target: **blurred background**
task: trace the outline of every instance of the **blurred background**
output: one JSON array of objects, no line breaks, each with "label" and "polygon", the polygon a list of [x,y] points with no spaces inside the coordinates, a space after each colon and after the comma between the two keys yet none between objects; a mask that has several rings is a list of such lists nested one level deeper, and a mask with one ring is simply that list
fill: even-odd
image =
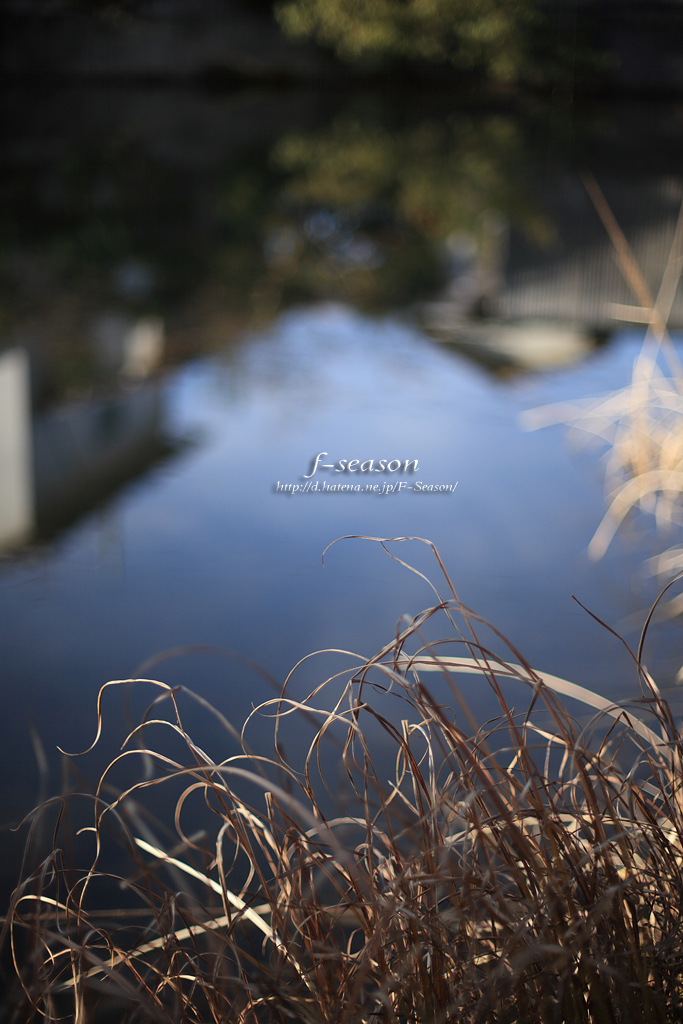
[{"label": "blurred background", "polygon": [[[417,613],[434,599],[426,584],[365,540],[324,547],[342,535],[427,538],[437,545],[463,601],[491,621],[538,667],[620,699],[637,692],[637,676],[626,651],[571,595],[634,644],[659,586],[645,564],[676,541],[676,522],[664,535],[637,509],[599,561],[589,559],[588,546],[605,513],[603,449],[572,447],[563,424],[525,431],[523,414],[540,405],[584,399],[627,386],[645,333],[642,294],[635,296],[585,183],[597,181],[652,295],[680,268],[674,237],[683,195],[683,3],[646,0],[444,0],[431,4],[365,0],[350,7],[341,0],[6,0],[0,20],[5,138],[0,154],[0,617],[3,711],[0,733],[3,895],[15,885],[25,832],[12,830],[39,800],[75,783],[58,750],[86,749],[95,736],[97,691],[105,682],[142,673],[194,689],[240,726],[255,705],[274,696],[292,666],[310,652],[332,647],[370,656],[392,639],[400,615]],[[458,486],[446,492],[287,494],[277,484],[300,483],[322,451],[330,460],[419,460],[406,482]],[[644,656],[661,685],[672,690],[683,663],[676,603],[653,626]],[[135,714],[112,692],[101,749],[75,763],[90,781],[122,741]],[[186,723],[217,759],[227,739],[217,724],[190,709]],[[301,697],[339,665],[325,658],[305,663],[291,683]],[[439,580],[428,547],[407,541],[393,551]],[[273,723],[258,715],[250,725],[252,745],[268,750]],[[669,319],[676,348],[683,317],[676,276]],[[487,694],[475,689],[466,695],[481,720],[496,712]],[[128,702],[143,707],[154,695],[142,688]]]}]

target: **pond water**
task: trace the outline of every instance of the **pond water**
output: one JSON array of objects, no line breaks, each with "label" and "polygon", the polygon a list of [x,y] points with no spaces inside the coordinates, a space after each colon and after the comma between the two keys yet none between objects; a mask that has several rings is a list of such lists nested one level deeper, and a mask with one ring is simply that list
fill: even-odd
[{"label": "pond water", "polygon": [[[233,153],[166,155],[156,164],[110,157],[104,174],[92,139],[69,140],[70,173],[87,151],[99,168],[86,179],[94,197],[78,221],[42,155],[31,164],[53,221],[21,244],[26,295],[41,294],[29,345],[26,311],[12,308],[5,369],[25,381],[24,347],[34,364],[34,411],[28,440],[12,427],[33,462],[24,476],[5,458],[9,484],[27,493],[23,539],[8,543],[0,569],[0,602],[5,700],[2,724],[0,795],[4,821],[16,822],[44,792],[60,791],[58,748],[82,751],[95,736],[97,693],[104,682],[144,673],[194,690],[238,725],[275,690],[248,658],[280,684],[294,664],[311,652],[332,648],[372,655],[392,639],[400,616],[415,614],[434,600],[427,584],[366,539],[327,545],[344,536],[426,538],[436,545],[464,602],[498,627],[534,666],[621,698],[636,692],[637,678],[624,648],[571,598],[635,642],[654,589],[642,575],[642,559],[656,550],[652,533],[616,539],[601,562],[590,562],[586,548],[605,512],[602,471],[594,455],[572,451],[562,428],[523,430],[521,413],[539,405],[601,393],[627,383],[644,333],[639,327],[605,331],[587,307],[577,309],[570,348],[546,322],[553,293],[560,307],[579,286],[576,270],[598,260],[594,249],[542,249],[552,204],[536,210],[538,195],[565,181],[567,220],[578,192],[570,168],[547,162],[530,168],[526,193],[523,166],[507,167],[523,136],[515,121],[454,117],[458,145],[448,142],[446,166],[471,195],[437,232],[428,216],[434,196],[415,198],[431,182],[395,170],[444,144],[418,123],[403,131],[318,110],[316,128],[284,140],[269,119],[270,137]],[[635,226],[656,278],[681,186],[659,172],[613,194],[651,196],[653,213]],[[134,351],[154,355],[162,319],[168,356],[130,373],[114,354],[107,373],[102,368],[103,338],[147,337]],[[681,664],[678,627],[658,625],[647,664],[671,685]],[[181,248],[165,259],[190,216],[180,180],[197,186],[187,260],[201,255],[202,266],[179,267]],[[408,540],[390,549],[438,582],[438,567],[425,545]],[[226,738],[219,727],[191,709],[186,724],[217,757]],[[291,691],[302,696],[331,672],[323,658],[304,664]],[[154,210],[153,176],[164,161],[173,167],[174,199]],[[104,758],[122,740],[121,698],[112,694],[103,748]],[[95,235],[118,220],[126,238],[101,244],[97,274],[84,256]],[[464,692],[478,718],[496,713],[481,683],[470,682]],[[527,205],[532,227],[522,241],[501,226]],[[519,347],[520,325],[525,338],[541,331],[546,341],[532,358]],[[11,883],[19,840],[7,840],[3,882]],[[339,176],[332,196],[329,170],[335,160],[363,170]],[[64,254],[67,220],[81,237],[81,251]],[[612,302],[626,301],[610,265],[606,278]],[[265,719],[252,728],[253,743],[267,745],[270,725]],[[36,392],[35,367],[51,367],[51,384]],[[302,171],[272,187],[273,165]],[[495,318],[470,315],[473,298],[492,306]],[[208,207],[230,223],[221,235],[204,215]],[[534,237],[553,273],[541,280]],[[600,231],[586,206],[586,236],[596,240]],[[335,473],[339,461],[357,460],[353,472]],[[424,305],[411,277],[421,267]],[[40,746],[46,754],[48,776],[39,773]],[[150,657],[170,651],[173,655],[147,668]],[[39,262],[47,235],[55,251]],[[147,147],[158,150],[162,136],[152,134]],[[143,204],[134,183],[150,188]]]}]

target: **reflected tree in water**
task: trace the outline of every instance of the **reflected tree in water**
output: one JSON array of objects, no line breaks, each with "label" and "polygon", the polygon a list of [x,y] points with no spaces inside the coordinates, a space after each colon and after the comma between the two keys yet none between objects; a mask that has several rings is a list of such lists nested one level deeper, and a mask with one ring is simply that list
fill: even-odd
[{"label": "reflected tree in water", "polygon": [[409,116],[356,102],[353,112],[347,110],[317,130],[291,129],[232,160],[188,163],[161,156],[155,140],[126,136],[69,147],[51,164],[40,162],[5,180],[0,233],[4,243],[0,269],[4,332],[19,336],[31,320],[56,391],[61,394],[95,385],[103,373],[93,352],[103,324],[161,317],[166,327],[166,359],[175,360],[224,342],[255,321],[262,323],[293,302],[337,299],[371,312],[401,307],[434,294],[453,274],[453,240],[459,256],[469,247],[484,268],[494,268],[500,255],[501,225],[512,223],[538,242],[549,238],[549,229],[531,198],[524,170],[529,160],[528,132],[518,120],[500,115]]},{"label": "reflected tree in water", "polygon": [[460,113],[443,120],[429,119],[391,129],[377,117],[341,115],[326,130],[316,133],[289,133],[275,145],[270,159],[287,174],[280,196],[288,219],[271,239],[275,251],[273,260],[287,289],[322,294],[334,277],[336,290],[349,302],[374,308],[415,300],[434,290],[454,273],[452,254],[467,250],[481,268],[492,274],[501,258],[501,233],[505,223],[513,223],[537,243],[546,244],[552,236],[551,228],[533,200],[524,179],[525,145],[518,123],[504,116],[474,117]]},{"label": "reflected tree in water", "polygon": [[313,37],[321,44],[334,48],[339,56],[346,59],[381,54],[430,60],[449,61],[462,69],[483,71],[495,79],[506,80],[516,79],[528,68],[531,30],[537,18],[537,5],[529,0],[381,0],[286,0],[276,7],[277,15],[286,31],[296,37]]}]

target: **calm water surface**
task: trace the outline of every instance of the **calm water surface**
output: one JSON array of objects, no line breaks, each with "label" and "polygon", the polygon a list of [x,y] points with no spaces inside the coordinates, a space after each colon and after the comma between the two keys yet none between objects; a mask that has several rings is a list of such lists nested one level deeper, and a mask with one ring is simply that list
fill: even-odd
[{"label": "calm water surface", "polygon": [[[280,681],[300,657],[331,646],[370,656],[392,637],[398,618],[432,603],[428,587],[369,543],[351,539],[332,548],[321,565],[324,547],[341,535],[420,536],[435,542],[464,601],[496,624],[536,666],[621,697],[634,690],[635,678],[619,646],[571,600],[572,593],[609,624],[625,627],[646,601],[636,563],[619,545],[596,567],[585,551],[604,509],[598,474],[569,456],[560,428],[524,433],[517,421],[522,410],[540,402],[594,392],[624,381],[637,347],[637,337],[623,334],[576,369],[501,382],[398,319],[372,320],[342,306],[327,305],[291,311],[236,352],[188,364],[162,381],[163,430],[190,443],[45,550],[2,565],[0,592],[7,700],[3,720],[3,801],[14,817],[24,811],[39,787],[27,724],[32,721],[52,764],[51,788],[59,787],[54,748],[83,749],[94,735],[96,692],[109,679],[130,677],[149,656],[184,645],[213,645],[247,655]],[[457,486],[453,493],[277,493],[277,482],[300,483],[319,451],[338,459],[418,459],[419,471],[402,479]],[[244,665],[206,652],[182,654],[155,668],[154,676],[195,689],[239,725],[254,705],[274,695],[266,682]],[[437,577],[437,569],[420,545],[406,542],[396,553]],[[466,693],[478,714],[492,713],[492,703],[474,680]],[[314,662],[303,669],[294,694],[321,680],[325,664]],[[320,469],[315,478],[332,482],[334,474]]]},{"label": "calm water surface", "polygon": [[[112,156],[105,173],[82,141],[75,148],[95,163],[92,209],[73,272],[79,281],[93,237],[107,240],[101,279],[82,278],[82,312],[70,319],[51,291],[61,279],[45,277],[42,329],[53,351],[66,351],[59,332],[91,320],[101,356],[117,332],[142,329],[149,352],[169,297],[154,281],[171,272],[158,253],[172,250],[187,221],[190,191],[197,219],[190,249],[213,254],[196,272],[198,280],[229,282],[219,303],[209,283],[174,335],[184,361],[154,374],[134,373],[115,391],[94,387],[83,341],[73,344],[61,366],[66,391],[38,409],[32,426],[37,528],[33,542],[0,561],[0,623],[4,675],[0,785],[2,820],[17,822],[42,794],[61,791],[58,749],[83,750],[95,736],[97,692],[107,680],[130,678],[155,654],[175,653],[143,672],[196,691],[239,726],[307,653],[334,647],[370,656],[392,639],[400,616],[416,613],[434,600],[428,585],[366,540],[345,540],[321,555],[328,544],[344,535],[427,538],[437,546],[463,601],[497,626],[535,666],[619,698],[635,692],[636,676],[621,645],[572,601],[572,595],[634,642],[653,592],[641,573],[642,556],[654,553],[652,536],[617,538],[601,563],[590,563],[586,548],[604,513],[602,472],[594,455],[571,452],[560,426],[531,433],[520,428],[520,413],[540,404],[601,393],[627,383],[643,332],[617,331],[569,367],[500,376],[424,332],[401,283],[432,258],[431,285],[460,317],[470,269],[468,244],[446,223],[447,247],[406,226],[413,200],[402,192],[394,224],[369,185],[361,196],[365,218],[348,214],[348,190],[358,197],[358,181],[336,180],[337,196],[321,193],[326,167],[356,139],[357,153],[384,154],[382,190],[402,166],[417,174],[432,132],[384,133],[337,117],[308,140],[278,141],[276,117],[265,150],[252,161],[272,176],[273,163],[300,171],[289,207],[271,194],[232,153],[200,153],[199,189],[179,187],[193,175],[170,147],[169,163],[184,170],[167,205],[140,228],[136,180],[148,183],[147,212],[154,206],[154,164],[133,162],[126,202],[105,214],[123,180]],[[472,200],[471,223],[485,226],[483,248],[501,233],[490,203],[505,204],[510,177],[504,167],[518,143],[499,118],[475,135],[472,118],[455,120],[460,164],[446,146],[447,167],[495,185]],[[352,475],[318,469],[318,483],[404,481],[415,486],[397,493],[285,493],[277,484],[302,484],[317,454],[324,460],[418,460],[416,473]],[[499,293],[505,315],[525,313],[535,263],[522,250]],[[102,755],[78,763],[91,780],[126,735],[120,693],[107,697]],[[678,627],[659,628],[648,664],[669,685],[681,665]],[[557,279],[539,286],[541,304],[575,293],[581,253],[570,249],[556,261]],[[187,707],[185,725],[216,758],[230,745],[220,727],[198,708]],[[292,694],[303,696],[341,661],[307,661],[293,680]],[[60,182],[41,192],[53,213],[86,172],[72,161]],[[426,547],[409,541],[391,549],[438,582],[438,569]],[[482,684],[472,679],[464,687],[475,713],[483,719],[496,711]],[[544,218],[520,200],[516,184],[507,199],[532,224],[530,237],[544,238]],[[272,312],[251,328],[237,300],[246,287],[251,299]],[[666,188],[637,185],[674,210],[681,190],[668,178]],[[2,884],[12,881],[20,839],[7,834]],[[206,206],[229,218],[232,234],[206,228]],[[111,316],[112,294],[97,291],[105,278],[118,293],[128,322]],[[252,725],[252,743],[267,749],[271,725],[263,718]],[[69,262],[66,227],[51,227],[59,260]],[[147,245],[134,236],[113,230],[128,217]],[[195,357],[191,340],[195,321],[206,334]],[[444,493],[417,490],[417,484],[458,486]],[[252,228],[242,230],[237,213],[247,204]],[[135,714],[152,696],[145,691],[131,698]],[[68,389],[85,380],[88,387],[75,399]],[[176,288],[198,289],[178,272]],[[559,172],[552,168],[543,179],[547,192]],[[259,663],[265,676],[227,651]],[[38,772],[43,749],[48,772]],[[16,327],[7,344],[18,347]]]}]

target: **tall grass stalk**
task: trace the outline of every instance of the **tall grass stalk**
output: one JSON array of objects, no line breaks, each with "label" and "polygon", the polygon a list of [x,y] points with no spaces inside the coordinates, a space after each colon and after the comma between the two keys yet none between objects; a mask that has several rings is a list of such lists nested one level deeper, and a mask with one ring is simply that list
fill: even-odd
[{"label": "tall grass stalk", "polygon": [[[634,255],[596,181],[588,176],[584,182],[613,244],[615,258],[625,280],[639,304],[635,306],[610,305],[614,318],[648,324],[645,339],[634,364],[631,381],[624,388],[582,402],[557,404],[529,411],[522,420],[529,430],[561,422],[570,425],[575,436],[595,441],[604,450],[607,511],[590,543],[589,554],[594,561],[602,558],[626,518],[637,509],[654,515],[658,528],[683,527],[683,368],[666,328],[683,269],[683,205],[681,209],[657,298],[652,295]],[[671,547],[647,564],[656,575],[670,577],[683,568],[683,548]],[[668,602],[669,611],[680,611],[680,602]]]},{"label": "tall grass stalk", "polygon": [[[22,989],[14,1021],[127,1022],[277,1024],[501,1022],[664,1024],[683,1019],[683,837],[682,744],[677,725],[654,682],[633,657],[642,697],[620,706],[579,686],[534,670],[514,647],[461,602],[435,549],[431,547],[442,579],[429,608],[400,624],[394,639],[369,659],[346,653],[348,668],[320,681],[306,698],[295,697],[298,666],[278,696],[255,713],[273,715],[274,754],[268,758],[247,749],[222,761],[211,758],[192,738],[182,723],[183,688],[147,680],[135,684],[153,689],[150,707],[90,796],[92,862],[79,873],[63,862],[63,818],[54,827],[54,848],[16,890],[7,929]],[[104,863],[110,842],[121,842],[130,861],[120,876],[125,906],[109,911],[97,903],[98,886],[112,882]],[[141,808],[166,787],[178,788],[173,838],[162,843]],[[295,718],[316,726],[301,761],[285,757],[285,731]],[[474,684],[491,692],[497,711],[492,721],[477,723],[468,707],[464,686]],[[191,837],[184,831],[188,806],[203,801],[214,825]],[[139,780],[117,793],[113,787],[116,771],[128,761],[138,762]],[[515,712],[506,693],[528,689],[526,710]],[[428,643],[424,637],[440,622],[443,639]],[[231,725],[219,716],[226,729],[226,748],[235,735]]]}]

